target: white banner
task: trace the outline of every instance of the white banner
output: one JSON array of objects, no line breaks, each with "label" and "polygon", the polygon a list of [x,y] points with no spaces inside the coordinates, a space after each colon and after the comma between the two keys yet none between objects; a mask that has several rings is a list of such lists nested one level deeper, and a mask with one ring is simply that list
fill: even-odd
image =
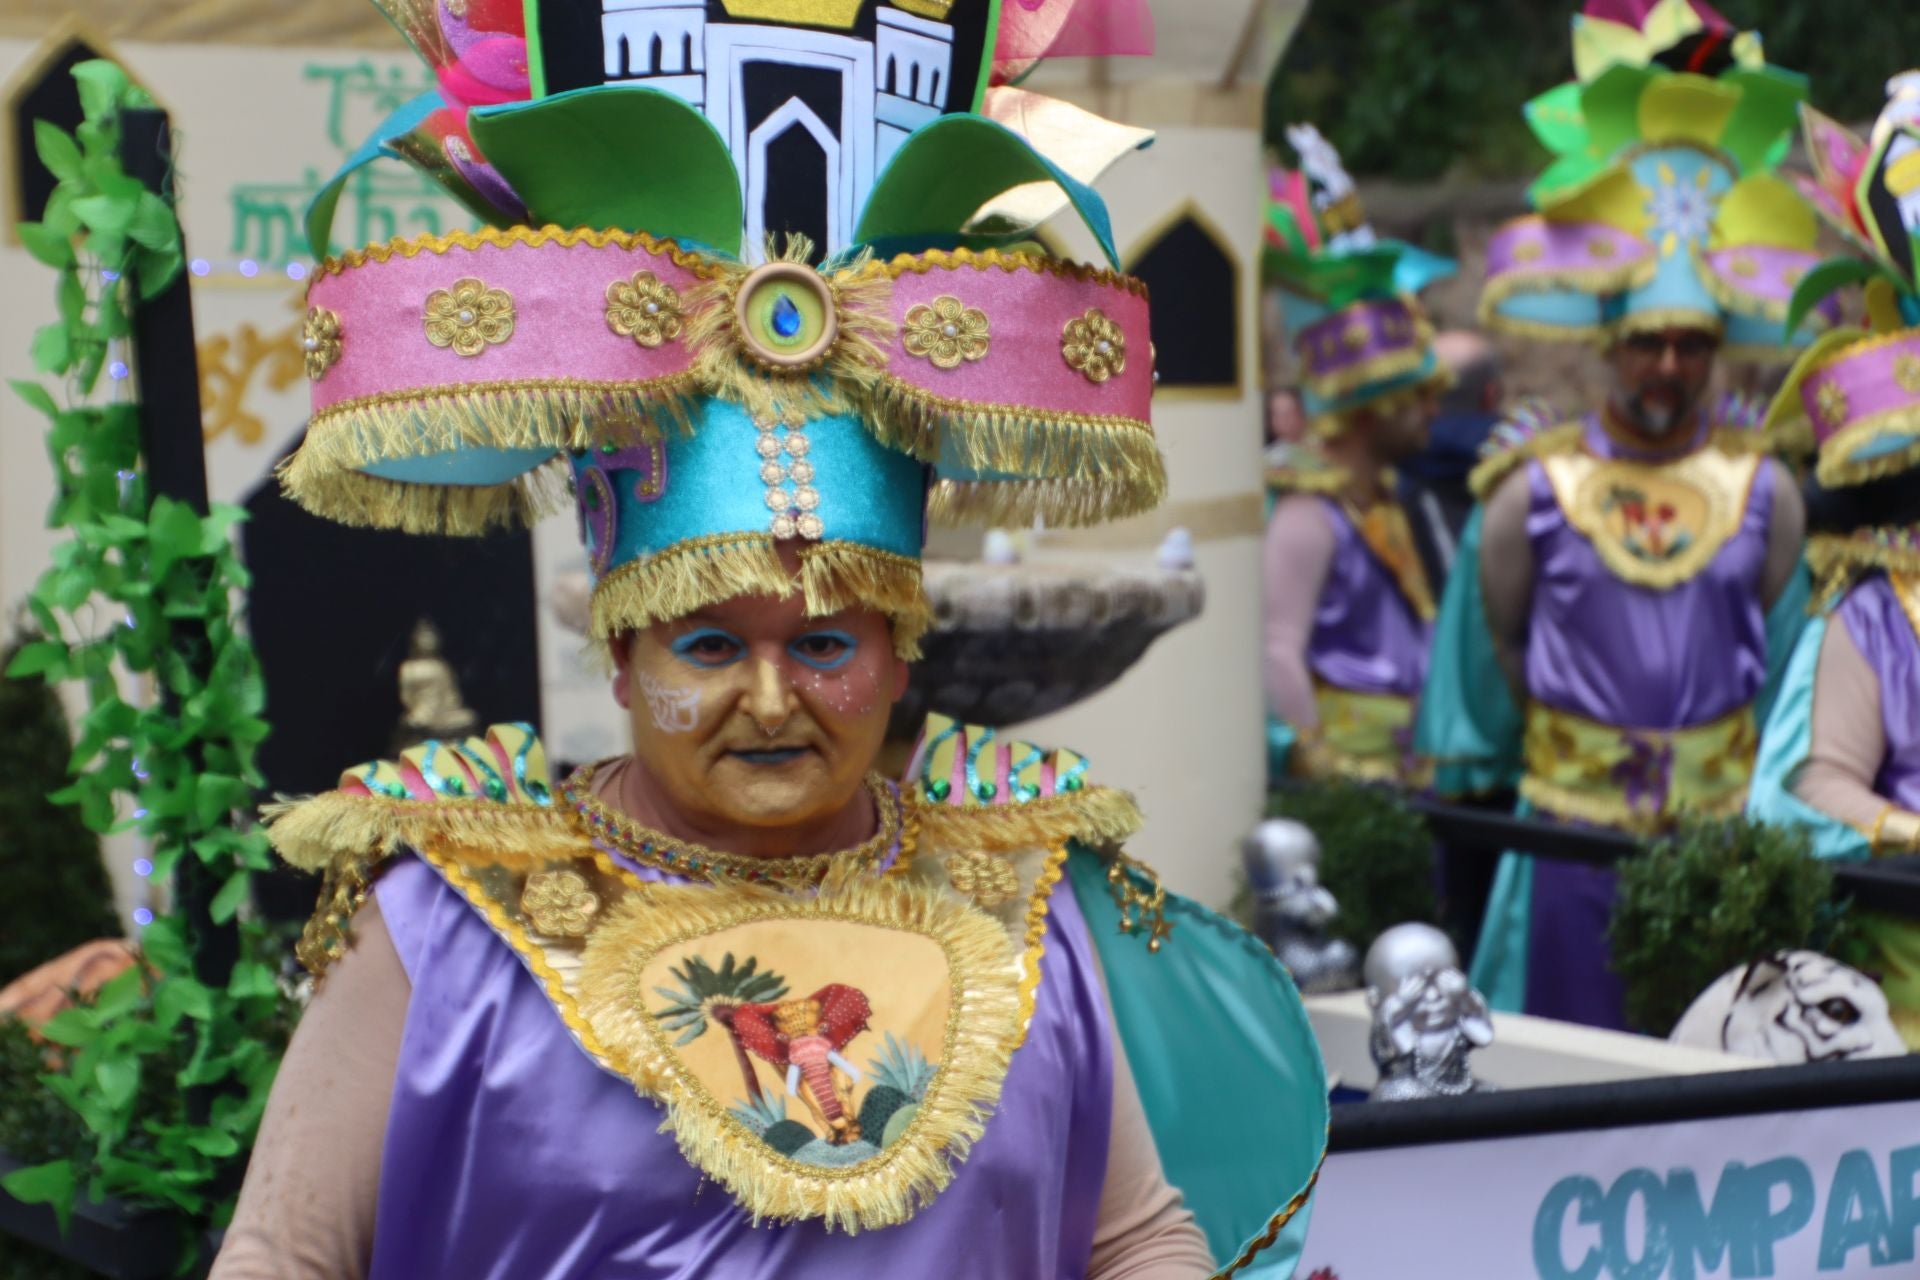
[{"label": "white banner", "polygon": [[1920,1276],[1920,1102],[1901,1102],[1485,1141],[1381,1149],[1331,1156],[1322,1173],[1299,1280],[1723,1280]]}]

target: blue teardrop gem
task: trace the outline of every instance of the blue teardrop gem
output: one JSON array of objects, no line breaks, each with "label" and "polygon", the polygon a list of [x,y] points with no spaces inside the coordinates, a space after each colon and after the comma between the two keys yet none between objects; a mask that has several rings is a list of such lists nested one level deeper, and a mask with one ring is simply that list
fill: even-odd
[{"label": "blue teardrop gem", "polygon": [[777,298],[772,309],[770,319],[771,327],[775,335],[783,339],[790,340],[799,335],[803,321],[801,311],[787,294],[781,293]]}]

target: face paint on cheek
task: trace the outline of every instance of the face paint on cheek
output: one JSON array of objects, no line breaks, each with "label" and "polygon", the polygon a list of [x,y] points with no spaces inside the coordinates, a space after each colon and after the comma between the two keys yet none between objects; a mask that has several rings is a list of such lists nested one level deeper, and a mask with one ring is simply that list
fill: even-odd
[{"label": "face paint on cheek", "polygon": [[697,726],[701,695],[699,690],[683,688],[671,685],[649,672],[640,671],[635,673],[634,681],[646,703],[654,726],[664,733],[674,734],[690,732]]}]

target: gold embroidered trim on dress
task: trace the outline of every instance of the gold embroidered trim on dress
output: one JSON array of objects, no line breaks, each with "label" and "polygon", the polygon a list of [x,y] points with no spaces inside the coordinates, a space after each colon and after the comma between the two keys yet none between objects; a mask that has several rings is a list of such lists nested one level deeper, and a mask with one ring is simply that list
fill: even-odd
[{"label": "gold embroidered trim on dress", "polygon": [[1477,498],[1484,502],[1512,472],[1528,462],[1578,448],[1584,436],[1585,424],[1579,420],[1558,425],[1532,434],[1521,443],[1483,458],[1469,474],[1469,488]]},{"label": "gold embroidered trim on dress", "polygon": [[1095,849],[1115,845],[1137,833],[1145,821],[1131,795],[1108,787],[1090,787],[1021,803],[977,804],[926,803],[918,805],[921,822],[921,842],[924,852],[973,851],[1004,853],[1034,848],[1057,848],[1074,839]]},{"label": "gold embroidered trim on dress", "polygon": [[399,237],[325,258],[315,268],[308,288],[320,279],[371,263],[383,263],[395,257],[410,259],[425,253],[441,257],[456,249],[473,251],[485,246],[502,247],[523,244],[536,247],[551,243],[567,247],[584,244],[597,249],[610,246],[627,250],[637,249],[671,258],[674,263],[703,277],[710,274],[715,263],[709,257],[682,249],[675,241],[658,239],[645,233],[614,230],[566,229],[550,224],[537,228],[522,226],[503,228],[483,227],[473,231],[459,230],[447,234]]},{"label": "gold embroidered trim on dress", "polygon": [[1808,536],[1805,557],[1815,583],[1808,611],[1818,613],[1867,573],[1881,571],[1894,575],[1920,575],[1920,543],[1907,528],[1884,529],[1868,527],[1847,534],[1817,533]]},{"label": "gold embroidered trim on dress", "polygon": [[[1571,526],[1586,538],[1613,575],[1631,584],[1664,591],[1688,581],[1704,570],[1743,523],[1754,476],[1765,459],[1754,453],[1733,455],[1709,446],[1674,461],[1642,462],[1621,458],[1602,459],[1585,451],[1557,454],[1541,460],[1559,507]],[[1693,512],[1680,509],[1698,503]]]},{"label": "gold embroidered trim on dress", "polygon": [[323,871],[343,856],[389,857],[407,847],[418,849],[434,844],[487,849],[491,861],[523,870],[548,859],[584,856],[591,848],[566,811],[553,806],[502,802],[484,798],[397,799],[373,794],[357,795],[334,791],[297,801],[281,801],[261,807],[270,846],[289,864],[302,870]]}]

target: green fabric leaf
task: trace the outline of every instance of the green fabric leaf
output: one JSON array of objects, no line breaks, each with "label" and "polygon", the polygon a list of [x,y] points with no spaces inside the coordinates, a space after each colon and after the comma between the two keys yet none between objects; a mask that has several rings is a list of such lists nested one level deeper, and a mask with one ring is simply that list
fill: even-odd
[{"label": "green fabric leaf", "polygon": [[1595,159],[1606,160],[1639,139],[1639,101],[1647,86],[1655,78],[1655,72],[1617,62],[1583,88],[1581,95],[1581,110],[1589,133],[1591,150]]},{"label": "green fabric leaf", "polygon": [[56,680],[62,678],[61,671],[67,656],[67,645],[58,641],[38,641],[21,646],[5,669],[6,678],[11,679],[52,673],[51,678]]},{"label": "green fabric leaf", "polygon": [[61,182],[76,180],[81,173],[82,157],[79,147],[73,136],[50,120],[36,119],[34,123],[34,136],[36,151],[43,165]]},{"label": "green fabric leaf", "polygon": [[989,201],[1014,187],[1033,182],[1053,182],[1064,191],[1111,266],[1120,267],[1109,216],[1101,197],[1041,155],[1021,136],[985,117],[955,114],[936,119],[905,138],[875,183],[860,216],[856,237],[860,243],[934,241],[959,233]]},{"label": "green fabric leaf", "polygon": [[0,1187],[20,1202],[28,1204],[51,1204],[55,1209],[62,1234],[66,1232],[77,1185],[75,1173],[71,1160],[64,1159],[18,1169],[0,1179]]},{"label": "green fabric leaf", "polygon": [[[74,211],[89,230],[97,235],[124,236],[132,224],[138,205],[137,199],[127,200],[104,194],[80,197],[74,201]],[[102,258],[110,256],[103,253]]]},{"label": "green fabric leaf", "polygon": [[31,354],[36,370],[50,374],[65,374],[72,364],[72,348],[69,332],[64,324],[56,323],[40,327],[36,332],[31,347]]},{"label": "green fabric leaf", "polygon": [[152,968],[163,974],[185,974],[191,971],[191,959],[187,944],[184,925],[179,917],[169,915],[157,919],[145,929],[140,938],[140,949],[143,957]]},{"label": "green fabric leaf", "polygon": [[[642,87],[604,86],[571,91],[537,101],[477,109],[467,118],[472,139],[528,207],[531,223],[644,232],[738,257],[744,216],[740,181],[725,141],[702,112],[671,94]],[[643,150],[632,145],[638,137],[647,140]]]},{"label": "green fabric leaf", "polygon": [[71,73],[78,86],[84,115],[92,121],[110,115],[122,101],[131,85],[126,72],[113,62],[103,59],[93,59],[76,64]]},{"label": "green fabric leaf", "polygon": [[1733,68],[1721,74],[1718,82],[1738,88],[1742,94],[1721,136],[1720,146],[1732,156],[1744,172],[1771,168],[1770,160],[1784,142],[1790,142],[1798,121],[1800,104],[1808,97],[1806,77],[1771,66],[1757,69]]},{"label": "green fabric leaf", "polygon": [[39,1030],[42,1037],[52,1043],[78,1048],[91,1044],[99,1037],[98,1019],[92,1010],[81,1006],[72,1006],[60,1012],[43,1024]]},{"label": "green fabric leaf", "polygon": [[1785,321],[1785,332],[1790,334],[1797,330],[1806,316],[1828,296],[1847,286],[1861,283],[1887,274],[1878,264],[1854,257],[1837,257],[1825,261],[1807,272],[1796,286],[1789,303]]},{"label": "green fabric leaf", "polygon": [[133,211],[127,231],[129,238],[148,249],[162,252],[173,247],[178,238],[178,226],[173,210],[162,197],[151,191],[143,191]]},{"label": "green fabric leaf", "polygon": [[9,380],[9,385],[18,397],[27,404],[50,417],[56,417],[59,413],[58,407],[51,395],[40,384],[22,379]]},{"label": "green fabric leaf", "polygon": [[162,1026],[171,1028],[185,1018],[203,1021],[213,1017],[214,1009],[211,990],[193,978],[182,975],[169,978],[160,985],[155,996],[155,1020]]},{"label": "green fabric leaf", "polygon": [[278,995],[278,989],[272,970],[259,962],[243,961],[235,967],[228,988],[228,993],[236,999]]},{"label": "green fabric leaf", "polygon": [[243,868],[233,872],[211,902],[209,909],[211,919],[217,924],[223,924],[232,919],[242,903],[246,900],[251,882],[251,874]]},{"label": "green fabric leaf", "polygon": [[70,238],[49,227],[43,222],[23,222],[16,227],[23,245],[36,260],[57,270],[64,270],[75,266],[76,258]]},{"label": "green fabric leaf", "polygon": [[123,1016],[138,1005],[144,993],[145,975],[138,967],[128,969],[100,987],[94,998],[93,1007],[96,1016],[104,1023]]},{"label": "green fabric leaf", "polygon": [[1586,152],[1589,141],[1588,131],[1581,113],[1581,85],[1571,80],[1537,96],[1524,105],[1525,117],[1536,137],[1550,152],[1562,157]]},{"label": "green fabric leaf", "polygon": [[139,1086],[140,1068],[137,1058],[129,1057],[104,1060],[96,1068],[95,1079],[104,1100],[111,1107],[117,1110],[125,1108],[132,1100]]}]

